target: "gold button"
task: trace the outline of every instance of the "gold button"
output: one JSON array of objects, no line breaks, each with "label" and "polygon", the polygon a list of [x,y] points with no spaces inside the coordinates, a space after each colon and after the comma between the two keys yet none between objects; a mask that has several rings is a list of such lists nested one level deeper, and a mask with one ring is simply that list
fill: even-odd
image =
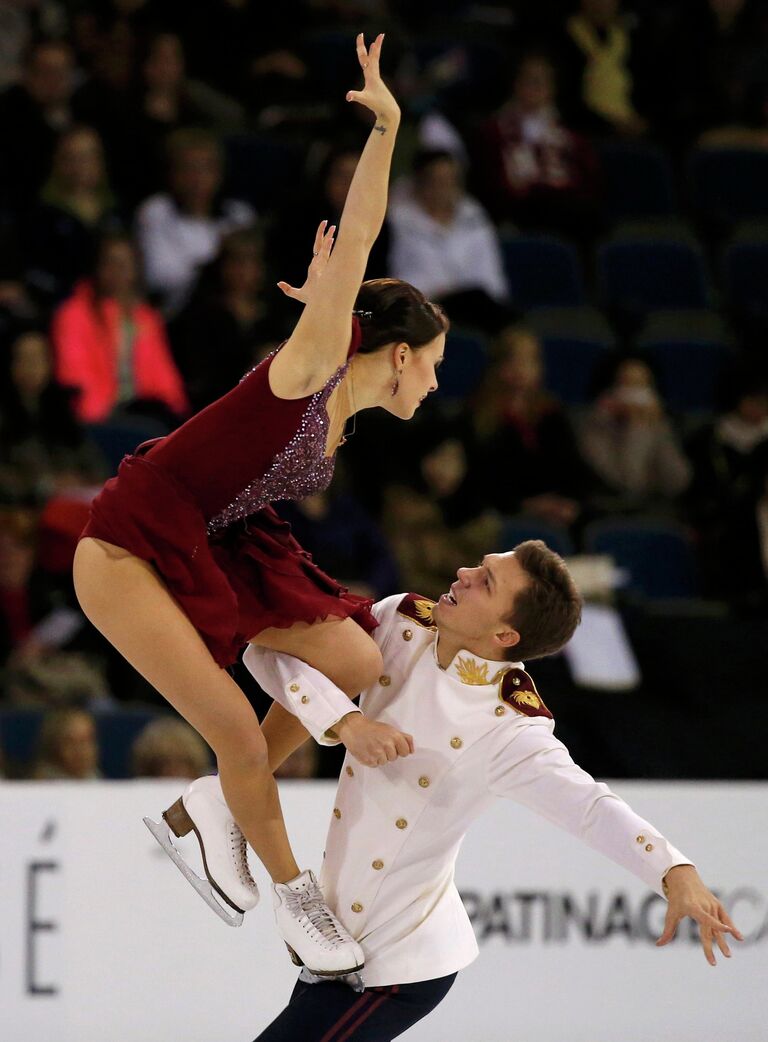
[{"label": "gold button", "polygon": [[302,704],[307,704],[310,700],[308,696],[307,695],[303,695],[300,700]]},{"label": "gold button", "polygon": [[636,837],[636,842],[639,844],[643,844],[645,841],[645,836],[641,834]]},{"label": "gold button", "polygon": [[351,777],[354,776],[354,772],[352,767],[348,765],[346,768],[346,771],[347,775]]},{"label": "gold button", "polygon": [[402,634],[405,641],[410,641],[413,636],[413,632],[409,629],[405,629]]},{"label": "gold button", "polygon": [[372,867],[376,870],[381,870],[384,866],[383,860],[377,859],[372,862]]},{"label": "gold button", "polygon": [[424,788],[429,787],[430,783],[430,779],[425,776],[421,776],[418,781],[419,785]]},{"label": "gold button", "polygon": [[513,685],[518,686],[520,685],[521,681],[519,677],[516,676],[512,678],[512,681]]},{"label": "gold button", "polygon": [[294,683],[292,685],[291,683],[289,690],[294,693],[299,691],[300,690],[300,686],[298,684]]},{"label": "gold button", "polygon": [[505,714],[506,708],[501,705],[496,706],[494,711],[496,716],[501,716]]},{"label": "gold button", "polygon": [[462,738],[458,737],[454,737],[450,740],[450,744],[453,749],[458,749],[462,747],[463,743]]},{"label": "gold button", "polygon": [[338,808],[334,808],[333,813],[336,818],[339,819],[341,818],[341,812],[339,808],[337,807]]},{"label": "gold button", "polygon": [[653,844],[649,843],[644,848],[646,852],[650,852],[654,849]]},{"label": "gold button", "polygon": [[385,687],[390,685],[391,681],[391,677],[385,674],[385,675],[380,676],[379,681],[380,685]]},{"label": "gold button", "polygon": [[356,913],[359,913],[363,911],[363,905],[358,902],[354,902],[351,906],[351,910]]},{"label": "gold button", "polygon": [[401,830],[404,830],[408,824],[407,820],[403,818],[399,818],[396,822],[396,827]]}]

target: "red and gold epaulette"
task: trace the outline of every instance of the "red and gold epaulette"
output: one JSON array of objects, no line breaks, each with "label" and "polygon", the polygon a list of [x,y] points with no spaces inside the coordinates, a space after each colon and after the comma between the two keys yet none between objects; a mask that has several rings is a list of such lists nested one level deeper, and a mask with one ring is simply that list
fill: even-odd
[{"label": "red and gold epaulette", "polygon": [[399,614],[414,622],[421,627],[434,630],[436,626],[433,620],[432,612],[436,602],[417,594],[409,593],[403,599],[398,606],[397,610]]},{"label": "red and gold epaulette", "polygon": [[530,717],[541,716],[553,719],[553,715],[543,702],[537,691],[532,678],[524,670],[517,668],[512,668],[505,673],[500,686],[499,696],[503,701],[517,712]]}]

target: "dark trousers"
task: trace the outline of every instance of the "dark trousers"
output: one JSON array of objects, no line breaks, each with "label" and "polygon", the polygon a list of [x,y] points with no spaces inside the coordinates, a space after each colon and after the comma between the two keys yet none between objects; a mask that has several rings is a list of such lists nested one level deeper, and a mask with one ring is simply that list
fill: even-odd
[{"label": "dark trousers", "polygon": [[445,997],[456,978],[456,973],[441,978],[417,983],[367,988],[359,994],[343,983],[327,982],[312,984],[297,982],[287,1007],[258,1037],[256,1042],[390,1042],[432,1011]]}]

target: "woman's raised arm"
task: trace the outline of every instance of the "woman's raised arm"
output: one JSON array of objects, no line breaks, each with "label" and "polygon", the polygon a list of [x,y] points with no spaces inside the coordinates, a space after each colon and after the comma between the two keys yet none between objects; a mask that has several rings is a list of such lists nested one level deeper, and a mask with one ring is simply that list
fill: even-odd
[{"label": "woman's raised arm", "polygon": [[380,77],[379,62],[384,34],[380,34],[367,50],[362,33],[357,38],[357,53],[364,76],[364,90],[348,92],[346,100],[364,105],[374,113],[375,121],[359,161],[348,192],[334,247],[316,292],[312,293],[291,336],[272,364],[271,383],[278,379],[283,393],[287,383],[291,383],[291,396],[312,392],[322,386],[335,368],[344,361],[349,344],[351,314],[364,274],[370,251],[381,229],[386,212],[389,175],[396,134],[400,120],[400,110],[394,98]]}]

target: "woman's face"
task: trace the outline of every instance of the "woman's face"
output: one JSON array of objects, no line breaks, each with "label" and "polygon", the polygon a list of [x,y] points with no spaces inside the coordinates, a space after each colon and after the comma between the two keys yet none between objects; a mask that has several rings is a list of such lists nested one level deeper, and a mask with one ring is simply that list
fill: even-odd
[{"label": "woman's face", "polygon": [[51,379],[51,366],[49,346],[45,337],[38,333],[28,333],[18,338],[12,349],[11,377],[16,388],[24,396],[38,396],[45,388]]},{"label": "woman's face", "polygon": [[438,385],[437,370],[442,362],[445,348],[445,333],[442,333],[432,341],[421,347],[413,349],[404,344],[398,345],[394,350],[393,361],[392,379],[399,370],[399,387],[396,395],[391,396],[384,402],[384,406],[390,413],[403,419],[411,419],[428,394],[436,390]]},{"label": "woman's face", "polygon": [[54,175],[69,191],[95,191],[102,185],[105,175],[103,152],[100,140],[97,135],[89,130],[85,130],[68,136],[58,146],[54,161]]},{"label": "woman's face", "polygon": [[462,178],[460,168],[457,162],[450,158],[442,158],[432,162],[420,172],[416,179],[415,190],[417,197],[427,209],[454,209],[458,204],[462,194]]},{"label": "woman's face", "polygon": [[77,713],[70,716],[60,733],[57,752],[60,765],[71,778],[87,778],[93,774],[98,764],[98,747],[94,722],[87,713]]},{"label": "woman's face", "polygon": [[222,261],[221,278],[224,291],[245,295],[257,295],[263,286],[264,270],[261,251],[256,244],[243,245],[229,249]]},{"label": "woman's face", "polygon": [[194,209],[205,209],[210,207],[219,188],[222,174],[220,158],[216,149],[203,145],[194,145],[186,148],[177,155],[173,164],[170,177],[172,190],[184,206]]},{"label": "woman's face", "polygon": [[497,371],[499,386],[510,392],[530,392],[540,389],[543,379],[543,367],[539,345],[535,337],[525,334],[518,334],[509,343]]},{"label": "woman's face", "polygon": [[134,291],[137,283],[136,259],[133,247],[128,242],[118,241],[105,245],[102,249],[96,272],[96,282],[98,291],[102,296],[111,297],[121,297]]},{"label": "woman's face", "polygon": [[326,176],[324,185],[326,197],[334,213],[342,213],[352,179],[360,156],[353,153],[346,153],[337,157],[332,163]]}]

